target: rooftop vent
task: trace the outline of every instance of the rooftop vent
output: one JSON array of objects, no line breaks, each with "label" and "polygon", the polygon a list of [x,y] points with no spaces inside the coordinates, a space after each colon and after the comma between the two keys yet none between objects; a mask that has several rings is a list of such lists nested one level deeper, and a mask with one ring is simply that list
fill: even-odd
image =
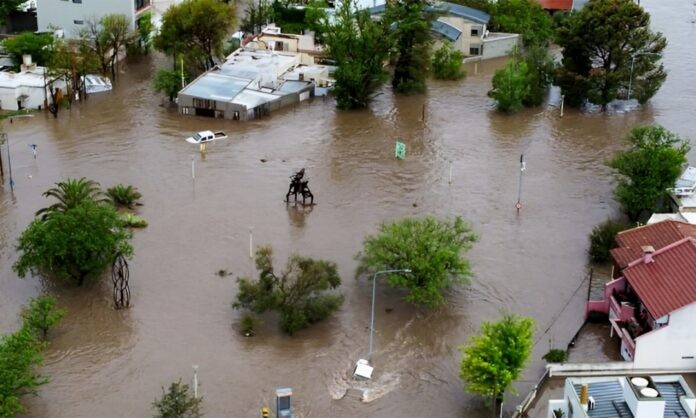
[{"label": "rooftop vent", "polygon": [[648,245],[646,246],[642,246],[641,249],[643,252],[643,262],[647,264],[653,262],[653,254],[655,251],[654,247]]}]

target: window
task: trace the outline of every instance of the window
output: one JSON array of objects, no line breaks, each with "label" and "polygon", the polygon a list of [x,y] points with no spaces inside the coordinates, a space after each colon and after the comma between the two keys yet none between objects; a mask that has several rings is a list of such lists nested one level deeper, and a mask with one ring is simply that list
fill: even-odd
[{"label": "window", "polygon": [[477,46],[471,46],[470,49],[469,54],[472,55],[479,55],[479,47]]},{"label": "window", "polygon": [[72,0],[73,3],[80,4],[82,3],[82,0]]},{"label": "window", "polygon": [[472,28],[471,31],[471,35],[472,37],[479,36],[480,32],[479,34],[479,29],[477,28]]},{"label": "window", "polygon": [[81,25],[84,24],[84,20],[74,20],[73,23],[77,25]]}]

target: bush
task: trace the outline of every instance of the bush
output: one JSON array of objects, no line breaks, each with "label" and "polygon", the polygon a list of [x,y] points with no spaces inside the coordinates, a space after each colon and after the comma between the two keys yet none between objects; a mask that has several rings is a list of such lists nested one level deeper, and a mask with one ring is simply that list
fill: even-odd
[{"label": "bush", "polygon": [[256,327],[261,323],[254,315],[250,314],[244,314],[240,319],[241,328],[243,335],[248,337],[255,335],[255,331]]},{"label": "bush", "polygon": [[603,263],[609,260],[610,256],[609,251],[617,246],[615,238],[618,233],[628,228],[628,226],[624,223],[612,220],[608,220],[594,227],[590,236],[590,246],[589,251],[590,259],[596,263]]},{"label": "bush", "polygon": [[445,304],[444,292],[455,284],[466,284],[471,274],[469,262],[461,254],[469,250],[477,239],[476,235],[459,216],[452,221],[441,220],[431,217],[407,218],[391,223],[382,224],[377,235],[365,238],[363,252],[358,254],[359,265],[356,274],[360,275],[386,269],[408,269],[412,271],[407,274],[400,273],[386,275],[387,282],[393,287],[405,287],[409,292],[405,299],[409,302],[430,307],[434,307]]},{"label": "bush", "polygon": [[462,69],[462,65],[464,56],[460,51],[453,49],[449,43],[446,42],[434,53],[431,64],[434,77],[438,79],[449,80],[457,80],[466,76],[466,72]]},{"label": "bush", "polygon": [[188,385],[184,384],[179,380],[178,382],[172,382],[166,392],[162,387],[163,397],[153,402],[153,407],[156,409],[155,418],[197,418],[202,416],[200,409],[201,409],[202,397],[197,398],[193,396]]},{"label": "bush", "polygon": [[550,363],[562,363],[566,361],[568,357],[567,351],[559,349],[552,349],[541,358]]},{"label": "bush", "polygon": [[29,306],[21,315],[26,326],[33,331],[43,339],[46,339],[49,329],[56,325],[65,314],[64,309],[55,309],[57,301],[53,296],[47,295],[42,295],[30,300]]},{"label": "bush", "polygon": [[146,220],[136,215],[129,213],[121,215],[121,219],[126,227],[135,228],[143,228],[149,226]]},{"label": "bush", "polygon": [[142,194],[132,185],[127,185],[119,184],[115,186],[108,189],[107,193],[111,198],[114,204],[118,206],[131,208],[134,206],[140,204],[136,201],[141,198],[142,198]]}]

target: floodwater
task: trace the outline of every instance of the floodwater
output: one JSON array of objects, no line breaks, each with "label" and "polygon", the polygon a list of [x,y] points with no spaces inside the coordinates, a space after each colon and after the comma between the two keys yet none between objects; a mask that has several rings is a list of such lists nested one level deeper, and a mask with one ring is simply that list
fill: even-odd
[{"label": "floodwater", "polygon": [[[272,404],[276,387],[292,386],[298,417],[455,416],[477,418],[491,415],[480,398],[465,393],[458,375],[459,349],[484,320],[495,320],[503,309],[537,319],[537,340],[532,359],[516,389],[523,394],[540,376],[543,364],[540,358],[551,346],[565,346],[580,326],[587,286],[586,239],[591,227],[618,211],[612,197],[612,179],[603,162],[622,146],[620,139],[635,124],[657,122],[682,135],[696,135],[692,106],[696,88],[692,78],[696,59],[692,1],[642,1],[653,16],[654,27],[666,34],[670,43],[665,56],[669,79],[648,107],[626,114],[583,114],[567,108],[563,119],[554,105],[507,116],[494,112],[486,95],[497,61],[470,66],[467,80],[452,83],[432,82],[426,96],[395,97],[387,87],[367,112],[337,112],[330,100],[317,99],[276,113],[269,118],[243,123],[180,116],[153,94],[149,77],[163,62],[157,57],[126,65],[115,92],[94,96],[55,119],[44,114],[3,124],[10,137],[16,192],[11,195],[6,181],[0,192],[0,332],[9,332],[18,325],[17,313],[26,300],[44,290],[56,294],[69,313],[53,334],[42,371],[52,377],[38,397],[25,399],[31,417],[147,417],[163,386],[179,378],[189,382],[194,364],[198,366],[206,416],[258,416],[260,407]],[[37,209],[50,204],[40,195],[57,180],[86,176],[108,187],[117,183],[135,184],[145,196],[138,212],[150,225],[134,234],[135,257],[130,261],[132,308],[116,312],[112,307],[109,282],[81,289],[36,278],[18,279],[10,268],[16,257],[14,243]],[[426,214],[464,217],[481,237],[469,256],[475,275],[470,286],[450,292],[450,306],[432,312],[415,309],[400,300],[402,294],[380,285],[377,292],[375,380],[360,384],[348,379],[353,363],[367,352],[370,291],[367,280],[354,280],[355,254],[381,221]],[[257,337],[242,338],[237,323],[240,313],[231,309],[238,275],[252,274],[249,252],[249,228],[255,244],[272,244],[279,268],[292,252],[338,262],[346,301],[337,316],[291,338],[279,332],[273,316],[266,316]],[[310,210],[287,208],[283,201],[290,174],[305,166],[317,205]],[[205,129],[226,130],[231,138],[211,145],[205,158],[182,139],[192,132]],[[521,214],[515,212],[521,152],[528,164],[523,178]],[[408,145],[405,162],[393,159],[394,141],[399,137]],[[220,268],[234,273],[226,278],[215,275]],[[27,147],[38,143],[37,160]],[[520,399],[510,395],[507,411]],[[427,123],[420,120],[424,103]],[[195,181],[191,177],[192,158],[195,164]]]}]

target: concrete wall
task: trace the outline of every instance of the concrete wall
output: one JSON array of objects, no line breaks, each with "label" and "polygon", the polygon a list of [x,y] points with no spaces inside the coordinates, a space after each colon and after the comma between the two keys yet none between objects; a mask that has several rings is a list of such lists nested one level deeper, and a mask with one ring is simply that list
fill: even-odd
[{"label": "concrete wall", "polygon": [[636,346],[634,360],[635,368],[689,369],[696,370],[696,326],[694,326],[694,318],[696,318],[696,302],[671,313],[668,325],[645,334],[635,339]]},{"label": "concrete wall", "polygon": [[[470,49],[473,45],[479,48],[479,55],[483,48],[481,48],[483,36],[486,30],[486,25],[474,22],[455,16],[442,16],[437,19],[456,28],[462,32],[460,37],[452,43],[453,47],[460,51],[466,56],[471,56]],[[474,29],[478,30],[478,34],[472,36],[472,30]]]},{"label": "concrete wall", "polygon": [[[48,31],[50,25],[63,29],[65,38],[77,38],[81,30],[88,28],[87,23],[90,20],[98,21],[104,16],[108,14],[124,14],[130,22],[131,28],[135,28],[135,5],[134,0],[81,0],[81,3],[74,3],[75,0],[37,0],[37,11],[38,27],[39,31]],[[82,24],[74,23],[81,20],[85,23]]]},{"label": "concrete wall", "polygon": [[518,34],[508,34],[510,35],[501,37],[497,36],[484,39],[483,44],[483,59],[489,59],[507,56],[519,42],[520,38]]}]

